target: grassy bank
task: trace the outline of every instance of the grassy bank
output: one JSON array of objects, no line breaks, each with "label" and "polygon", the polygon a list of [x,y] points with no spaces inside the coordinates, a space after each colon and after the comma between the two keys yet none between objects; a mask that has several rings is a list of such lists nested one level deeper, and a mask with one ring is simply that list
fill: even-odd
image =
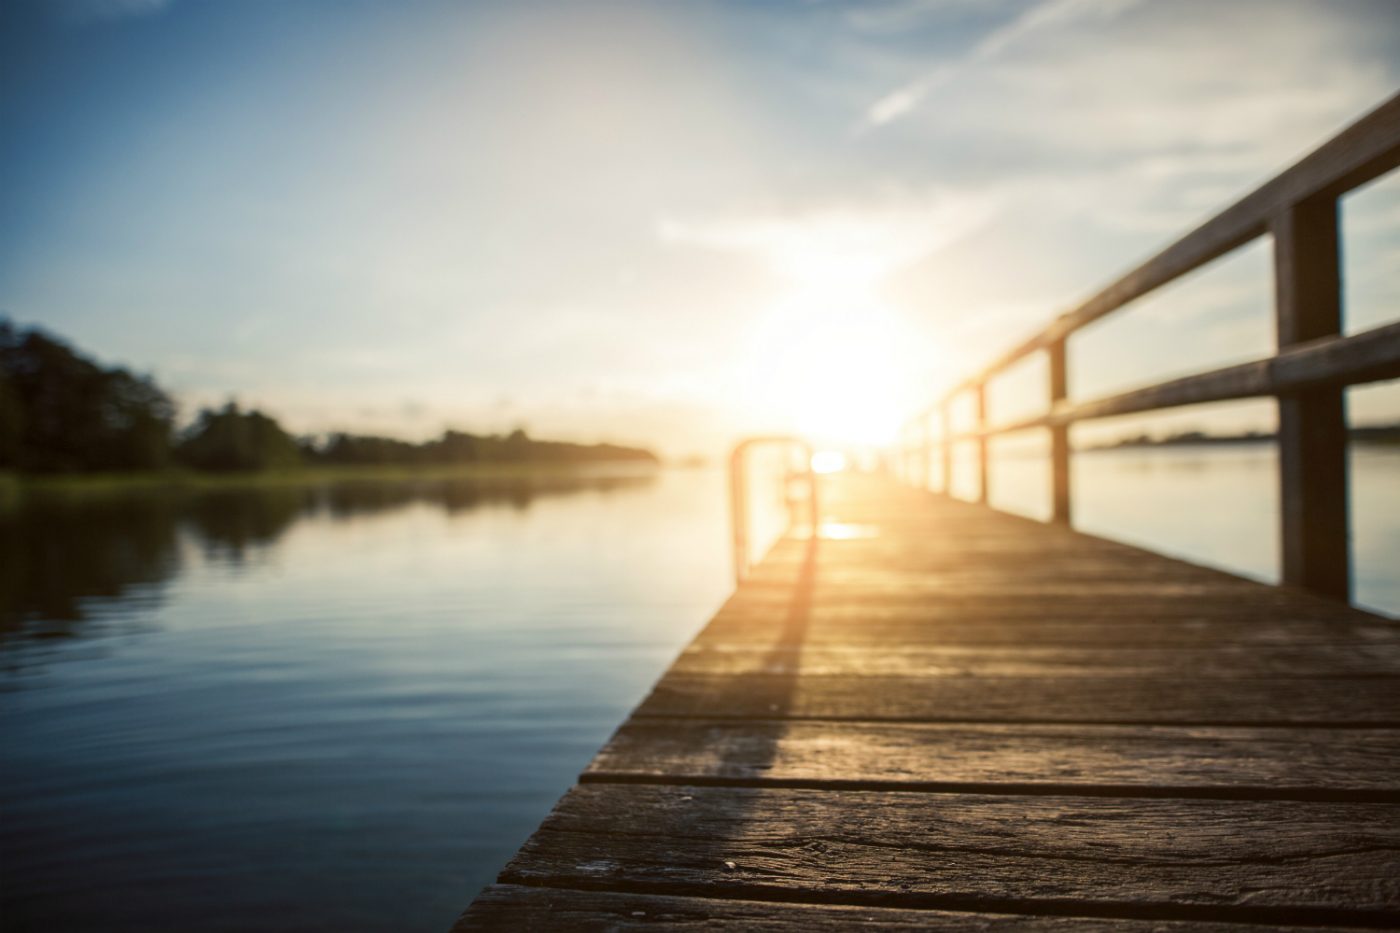
[{"label": "grassy bank", "polygon": [[19,500],[22,487],[20,478],[11,472],[0,471],[0,509],[11,506]]},{"label": "grassy bank", "polygon": [[640,475],[660,468],[650,464],[623,461],[584,463],[493,463],[411,466],[402,465],[312,466],[273,471],[218,473],[183,470],[61,475],[24,475],[0,472],[0,507],[12,505],[29,494],[93,495],[146,491],[196,491],[206,489],[258,488],[322,485],[346,482],[398,482],[436,480],[512,481],[598,475]]}]

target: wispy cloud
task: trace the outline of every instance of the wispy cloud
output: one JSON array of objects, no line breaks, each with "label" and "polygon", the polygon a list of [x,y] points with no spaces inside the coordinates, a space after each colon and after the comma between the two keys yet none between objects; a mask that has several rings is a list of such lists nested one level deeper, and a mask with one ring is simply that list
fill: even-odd
[{"label": "wispy cloud", "polygon": [[971,192],[936,190],[921,193],[891,192],[855,203],[817,206],[793,210],[759,210],[693,219],[663,219],[657,228],[661,241],[750,254],[766,262],[779,275],[798,280],[841,273],[870,284],[931,255],[975,230],[997,213],[999,201]]},{"label": "wispy cloud", "polygon": [[1002,54],[1028,36],[1044,31],[1064,28],[1085,20],[1113,19],[1142,0],[1044,0],[1003,26],[988,34],[960,59],[943,64],[883,96],[870,105],[863,117],[867,128],[887,124],[904,116],[917,107],[929,94],[950,83],[965,71]]},{"label": "wispy cloud", "polygon": [[[504,430],[517,417],[542,433],[646,439],[681,450],[724,443],[731,431],[792,426],[760,421],[743,374],[825,313],[835,336],[886,320],[924,394],[1004,347],[1306,151],[1400,84],[1400,27],[1387,0],[1179,0],[897,0],[811,5],[716,3],[374,4],[303,0],[290,21],[280,3],[237,4],[248,26],[296,40],[266,44],[252,69],[242,40],[223,29],[229,4],[167,0],[0,0],[91,24],[83,42],[37,41],[16,75],[63,105],[6,110],[0,162],[34,191],[0,243],[0,305],[156,374],[191,401],[221,403],[229,389],[273,408],[299,429],[338,427],[432,432],[445,423]],[[1393,206],[1363,219],[1348,200],[1349,325],[1361,303],[1393,316]],[[1158,358],[1185,359],[1204,317],[1112,348],[1127,373]],[[170,63],[194,42],[207,61],[167,96]],[[416,421],[383,400],[428,399],[434,410]],[[378,405],[383,424],[356,414]],[[1230,316],[1212,299],[1209,320]],[[75,141],[60,160],[51,143]]]}]

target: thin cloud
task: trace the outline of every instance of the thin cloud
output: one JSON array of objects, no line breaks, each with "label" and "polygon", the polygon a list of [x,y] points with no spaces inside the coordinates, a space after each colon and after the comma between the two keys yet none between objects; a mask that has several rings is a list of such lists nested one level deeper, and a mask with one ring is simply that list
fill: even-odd
[{"label": "thin cloud", "polygon": [[903,192],[896,196],[858,204],[781,212],[759,212],[695,219],[662,219],[657,229],[662,242],[752,254],[768,263],[775,272],[798,279],[811,273],[814,265],[835,264],[871,282],[929,256],[972,232],[993,217],[1000,204],[996,199],[968,193],[939,191],[916,196]]},{"label": "thin cloud", "polygon": [[1142,0],[1045,0],[985,37],[962,58],[952,63],[943,64],[880,98],[867,109],[864,120],[866,128],[881,126],[903,117],[917,107],[929,94],[950,83],[968,69],[998,56],[1028,36],[1043,31],[1063,28],[1090,19],[1106,20],[1114,18],[1130,8],[1139,4]]}]

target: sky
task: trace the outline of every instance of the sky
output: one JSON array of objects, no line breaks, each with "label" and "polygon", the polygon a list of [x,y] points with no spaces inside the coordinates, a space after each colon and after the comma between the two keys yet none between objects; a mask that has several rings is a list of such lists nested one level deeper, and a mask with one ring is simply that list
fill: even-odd
[{"label": "sky", "polygon": [[[418,439],[456,428],[651,445],[668,454],[715,454],[742,433],[795,432],[879,443],[947,386],[1286,166],[1400,88],[1400,7],[1391,0],[873,0],[869,2],[437,2],[433,0],[0,0],[0,314],[54,331],[104,360],[151,373],[178,398],[185,416],[230,398],[263,407],[296,432],[365,431]],[[1268,242],[1244,249],[1074,338],[1070,393],[1081,398],[1269,353],[1274,343]],[[1396,319],[1400,298],[1400,180],[1389,176],[1343,202],[1348,332]],[[1010,417],[1043,403],[1044,368],[1034,360],[993,388],[993,417]],[[1268,427],[1269,403],[1248,403],[1136,423]],[[1353,420],[1400,419],[1395,385],[1353,393]]]}]

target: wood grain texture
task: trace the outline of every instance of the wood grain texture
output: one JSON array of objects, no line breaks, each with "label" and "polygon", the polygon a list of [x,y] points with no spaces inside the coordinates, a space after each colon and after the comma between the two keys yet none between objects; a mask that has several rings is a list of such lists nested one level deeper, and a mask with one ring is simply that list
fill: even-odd
[{"label": "wood grain texture", "polygon": [[[1338,196],[1400,165],[1400,95],[1394,96],[1283,172],[1094,294],[942,398],[944,477],[951,473],[953,396],[975,391],[981,498],[987,497],[985,384],[1008,365],[1040,349],[1052,350],[1050,412],[997,430],[1051,427],[1056,524],[1046,526],[859,475],[823,483],[817,539],[780,541],[736,591],[456,928],[460,930],[691,928],[725,926],[772,931],[853,928],[1222,930],[1226,924],[1400,928],[1400,625],[1295,588],[1273,588],[1071,531],[1067,425],[1074,420],[1253,395],[1280,395],[1286,580],[1334,595],[1346,592],[1344,430],[1339,385],[1400,375],[1400,323],[1339,337],[1335,207]],[[1272,229],[1279,244],[1280,354],[1087,402],[1069,401],[1063,342],[1075,331]]]},{"label": "wood grain texture", "polygon": [[1203,678],[1192,680],[1155,677],[954,677],[715,675],[670,673],[661,680],[637,710],[637,716],[838,719],[875,721],[1256,724],[1351,724],[1400,725],[1400,680],[1389,678]]},{"label": "wood grain texture", "polygon": [[463,922],[461,929],[627,929],[639,925],[841,930],[868,913],[875,928],[1041,929],[1145,924],[1149,929],[1210,928],[1209,924],[1400,926],[1400,625],[1294,589],[1271,587],[1091,537],[899,487],[877,477],[845,476],[824,485],[824,539],[779,541],[678,659]]},{"label": "wood grain texture", "polygon": [[683,722],[634,719],[623,726],[583,773],[584,780],[698,782],[884,784],[929,787],[975,786],[1017,793],[1032,789],[1099,793],[1307,798],[1325,795],[1354,800],[1359,792],[1383,792],[1387,799],[1400,799],[1400,729],[1348,730],[1025,725],[905,724],[700,720]]},{"label": "wood grain texture", "polygon": [[1013,905],[1063,912],[1069,904],[1082,904],[1085,913],[1278,920],[1294,916],[1323,922],[1400,923],[1400,827],[1393,807],[1375,804],[1046,797],[590,784],[572,789],[502,873],[501,882],[743,897],[756,893],[799,892],[871,905],[996,910]]},{"label": "wood grain texture", "polygon": [[1155,676],[1233,678],[1330,676],[1367,677],[1400,677],[1400,653],[1386,647],[1353,642],[1303,646],[1285,645],[1164,647],[1160,648],[1020,645],[982,646],[906,645],[896,653],[878,645],[782,644],[727,643],[710,638],[695,641],[672,664],[673,673],[737,675],[756,674],[815,676],[840,675],[926,677],[967,676],[996,677]]},{"label": "wood grain texture", "polygon": [[[1178,933],[1243,933],[1237,924],[1181,921],[1144,921],[865,907],[639,894],[494,884],[486,889],[453,928],[452,933],[488,930],[539,931],[573,931],[577,933],[628,933],[661,928],[680,932],[737,929],[766,933],[842,932],[855,929],[872,933],[903,933],[933,929],[971,933]],[[1287,928],[1273,925],[1249,926],[1247,933],[1269,933]],[[1341,928],[1313,928],[1321,933]]]},{"label": "wood grain texture", "polygon": [[747,644],[777,648],[791,645],[864,648],[891,650],[891,646],[1074,648],[1221,648],[1341,646],[1349,650],[1362,645],[1374,645],[1389,653],[1400,649],[1400,631],[1393,623],[1381,622],[1369,625],[1279,622],[1264,614],[1223,619],[1185,615],[1178,617],[1127,615],[1117,618],[1097,610],[1096,618],[1043,616],[1038,621],[1033,611],[1010,623],[999,613],[980,618],[974,609],[940,618],[915,605],[899,614],[876,615],[877,610],[839,614],[830,607],[815,607],[807,623],[797,628],[770,614],[745,618],[717,617],[695,644]]}]

